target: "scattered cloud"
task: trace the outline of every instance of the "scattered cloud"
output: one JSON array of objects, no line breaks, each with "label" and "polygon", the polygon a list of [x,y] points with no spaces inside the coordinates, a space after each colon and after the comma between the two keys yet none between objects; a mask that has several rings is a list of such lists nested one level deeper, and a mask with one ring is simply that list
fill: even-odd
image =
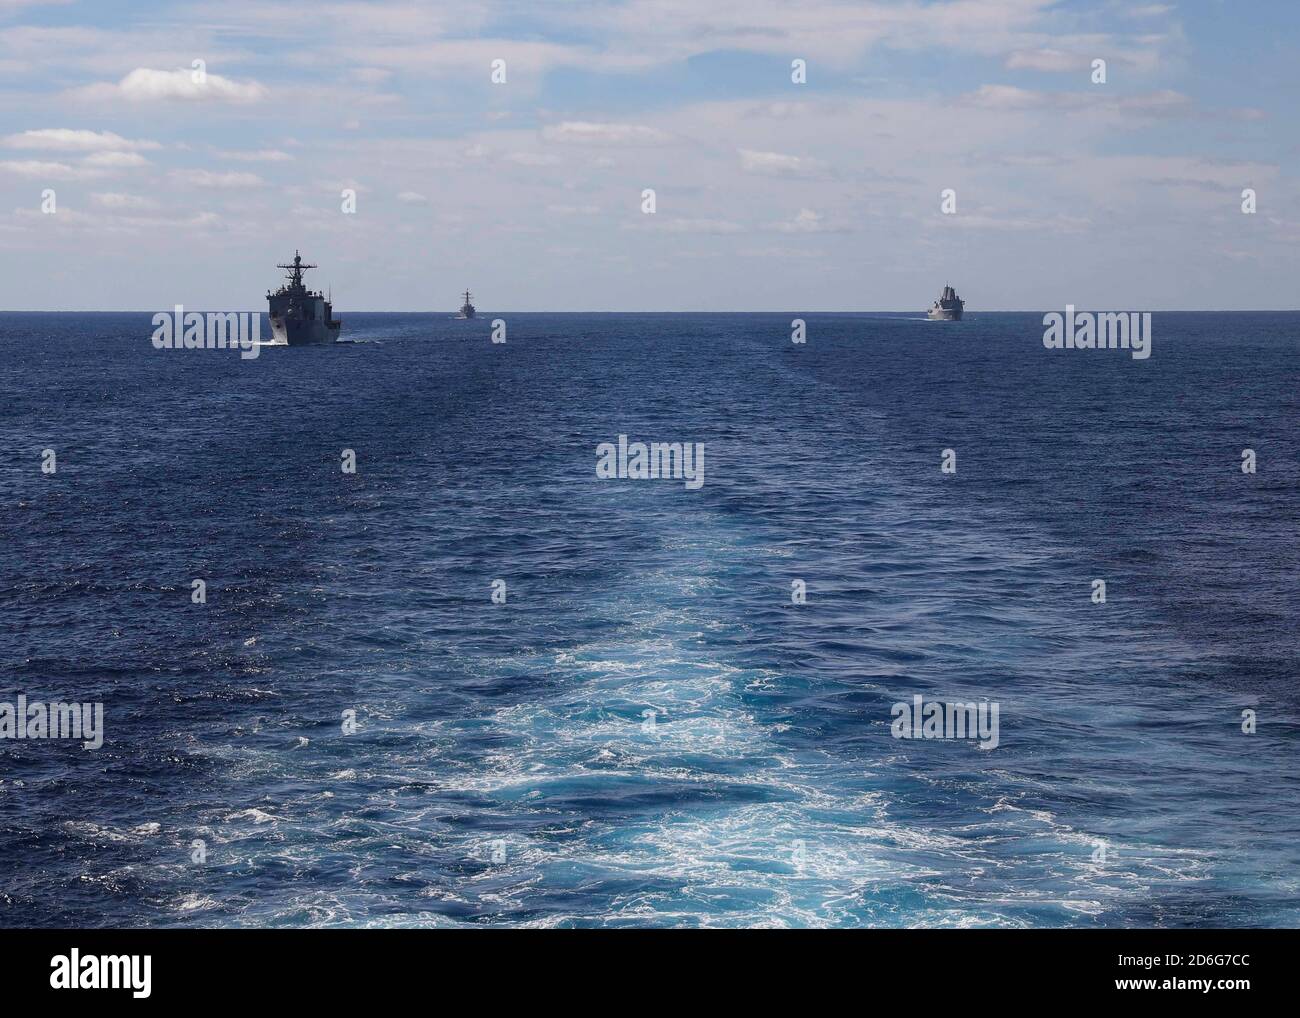
[{"label": "scattered cloud", "polygon": [[91,152],[155,150],[161,147],[156,141],[130,140],[112,132],[59,128],[48,128],[26,131],[5,137],[1,143],[6,147],[12,148],[67,152]]},{"label": "scattered cloud", "polygon": [[[878,265],[887,279],[928,274],[940,256],[965,278],[1012,276],[1020,294],[1069,272],[1094,272],[1077,235],[1110,230],[1117,252],[1154,245],[1179,252],[1179,280],[1206,279],[1195,232],[1209,222],[1231,224],[1233,249],[1256,250],[1275,291],[1295,274],[1297,244],[1295,171],[1283,165],[1295,122],[1282,90],[1214,87],[1226,67],[1245,67],[1267,82],[1290,35],[1250,52],[1206,44],[1206,21],[1188,5],[1125,0],[800,0],[609,0],[547,5],[545,18],[521,18],[514,0],[471,0],[455,9],[400,0],[329,0],[313,9],[311,33],[303,35],[301,5],[225,0],[218,7],[168,0],[141,9],[77,3],[56,14],[0,0],[0,76],[5,127],[0,140],[0,207],[31,209],[46,182],[96,182],[59,190],[60,219],[0,215],[0,231],[23,226],[32,255],[19,270],[37,295],[55,302],[41,269],[60,254],[58,231],[75,223],[77,250],[95,234],[171,222],[223,229],[248,246],[266,241],[252,225],[287,218],[326,265],[435,258],[526,307],[563,306],[597,292],[613,306],[641,306],[646,288],[627,286],[629,268],[650,265],[671,300],[741,307],[807,287],[807,301],[857,292],[864,266]],[[682,257],[750,256],[745,272],[681,270]],[[155,275],[181,271],[165,247],[141,241],[135,261]],[[143,285],[106,260],[107,300],[127,300]],[[409,294],[357,273],[371,306],[398,306]],[[1287,223],[1236,215],[1242,186],[1260,187],[1261,204]],[[357,216],[341,215],[338,194],[361,174],[370,188]],[[1135,285],[1120,256],[1094,274],[1117,294]],[[547,248],[583,258],[584,271],[558,275]],[[1216,96],[1254,95],[1259,109],[1213,109]],[[958,216],[938,215],[938,193],[951,186],[961,194]],[[1088,71],[1097,56],[1110,64],[1111,85],[1092,86]],[[808,59],[809,86],[789,82],[789,59]],[[659,191],[659,215],[640,214],[641,188]],[[507,60],[509,85],[490,83],[490,60]],[[198,56],[219,73],[195,83],[189,63]],[[806,279],[777,266],[791,257],[805,258]],[[205,276],[202,286],[227,286],[235,269]],[[431,222],[451,254],[427,249]],[[1207,289],[1234,294],[1217,276]]]},{"label": "scattered cloud", "polygon": [[134,168],[150,165],[150,161],[137,152],[103,151],[90,154],[83,161],[83,165],[94,167],[118,169],[123,168]]},{"label": "scattered cloud", "polygon": [[100,175],[101,171],[72,166],[61,162],[27,160],[23,161],[0,161],[0,171],[26,177],[50,181],[80,179]]},{"label": "scattered cloud", "polygon": [[253,151],[247,151],[229,150],[220,152],[221,157],[231,160],[246,162],[283,162],[292,161],[295,157],[291,154],[278,149],[264,149]]},{"label": "scattered cloud", "polygon": [[0,0],[0,15],[9,12],[15,12],[21,8],[39,6],[52,6],[65,5],[73,2],[73,0]]},{"label": "scattered cloud", "polygon": [[1010,53],[1005,62],[1005,68],[1013,70],[1024,69],[1043,72],[1065,73],[1085,70],[1091,66],[1092,56],[1049,48],[1042,48],[1033,50],[1020,50]]},{"label": "scattered cloud", "polygon": [[386,68],[363,67],[354,69],[349,73],[353,79],[364,84],[382,84],[392,77],[392,71]]},{"label": "scattered cloud", "polygon": [[704,234],[733,234],[742,232],[743,228],[740,224],[726,220],[703,218],[679,218],[662,220],[654,219],[646,224],[650,229],[671,233]]},{"label": "scattered cloud", "polygon": [[263,186],[264,181],[255,174],[244,172],[217,172],[201,169],[186,169],[172,172],[175,178],[198,187],[219,189],[252,188]]},{"label": "scattered cloud", "polygon": [[[1045,107],[1061,101],[1059,94],[1031,90],[1013,86],[996,84],[985,84],[972,93],[962,97],[962,101],[970,105],[992,110],[1028,110]],[[1079,99],[1075,94],[1064,95],[1065,100],[1074,105],[1078,105]]]},{"label": "scattered cloud", "polygon": [[1089,217],[1073,216],[1063,214],[1041,215],[1008,212],[1001,214],[994,210],[966,213],[925,220],[926,227],[941,230],[1045,231],[1059,236],[1084,233],[1092,226]]},{"label": "scattered cloud", "polygon": [[805,175],[819,165],[816,161],[808,157],[747,149],[738,149],[741,160],[742,172],[761,175],[794,177]]},{"label": "scattered cloud", "polygon": [[159,214],[142,209],[132,210],[104,206],[94,211],[85,211],[61,205],[56,215],[46,215],[34,209],[26,208],[17,210],[14,215],[16,221],[23,224],[38,223],[44,228],[52,227],[56,230],[68,229],[91,235],[103,233],[125,233],[138,234],[170,228],[207,228],[221,224],[221,217],[210,211]]},{"label": "scattered cloud", "polygon": [[172,100],[253,103],[265,99],[269,93],[265,86],[256,81],[238,82],[210,72],[200,76],[190,69],[167,71],[141,67],[131,71],[117,83],[99,83],[87,86],[77,91],[81,97],[94,100],[108,100],[121,99],[133,102],[146,102]]},{"label": "scattered cloud", "polygon": [[618,123],[601,123],[581,121],[567,121],[543,129],[543,136],[546,140],[556,142],[601,145],[657,145],[666,143],[670,138],[665,132],[649,126]]},{"label": "scattered cloud", "polygon": [[829,225],[821,214],[808,208],[802,208],[791,220],[775,223],[772,227],[780,232],[791,233],[813,233],[846,232],[845,228],[841,227],[836,228]]},{"label": "scattered cloud", "polygon": [[1155,4],[1131,6],[1128,2],[1116,5],[1119,13],[1123,16],[1134,19],[1157,17],[1174,12],[1175,6],[1167,4]]},{"label": "scattered cloud", "polygon": [[599,205],[591,204],[577,206],[571,205],[553,204],[547,206],[546,211],[558,215],[597,215],[602,211]]},{"label": "scattered cloud", "polygon": [[559,165],[562,161],[559,157],[553,154],[520,151],[509,153],[504,157],[507,161],[521,166],[534,167],[552,166]]},{"label": "scattered cloud", "polygon": [[1148,118],[1167,117],[1220,117],[1253,119],[1260,114],[1255,110],[1208,111],[1199,106],[1187,95],[1168,89],[1146,93],[1125,95],[1095,91],[1044,91],[997,84],[987,84],[959,99],[963,104],[999,111],[1049,111],[1060,114],[1072,113],[1109,114],[1118,117]]},{"label": "scattered cloud", "polygon": [[1072,48],[1067,49],[1050,46],[1014,50],[1007,55],[1003,65],[1010,70],[1026,70],[1048,73],[1075,74],[1084,82],[1090,82],[1093,60],[1104,59],[1107,66],[1124,67],[1140,74],[1149,74],[1157,70],[1165,56],[1159,47],[1151,46],[1146,47],[1122,46],[1107,37],[1080,37],[1070,40]]},{"label": "scattered cloud", "polygon": [[92,202],[105,209],[118,210],[150,210],[158,208],[157,203],[150,199],[130,194],[113,192],[98,192],[91,195]]}]

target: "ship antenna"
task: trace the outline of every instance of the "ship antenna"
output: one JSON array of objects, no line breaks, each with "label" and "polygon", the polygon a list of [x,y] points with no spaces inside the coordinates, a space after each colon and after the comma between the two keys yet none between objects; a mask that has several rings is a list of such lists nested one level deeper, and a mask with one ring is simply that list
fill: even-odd
[{"label": "ship antenna", "polygon": [[286,264],[278,264],[277,267],[284,269],[289,270],[289,275],[288,279],[291,286],[297,287],[302,285],[302,274],[303,270],[316,268],[317,265],[302,262],[299,250],[295,250],[295,257],[292,263]]}]

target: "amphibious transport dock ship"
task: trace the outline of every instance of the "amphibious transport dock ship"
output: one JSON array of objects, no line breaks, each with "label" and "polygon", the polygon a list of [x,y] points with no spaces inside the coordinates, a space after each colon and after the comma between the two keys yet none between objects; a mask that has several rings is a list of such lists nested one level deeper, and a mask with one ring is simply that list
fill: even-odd
[{"label": "amphibious transport dock ship", "polygon": [[324,344],[337,341],[342,323],[332,317],[332,304],[323,294],[305,288],[302,276],[303,271],[318,266],[304,263],[296,250],[293,263],[276,265],[289,271],[286,283],[274,292],[268,292],[269,316],[275,342],[296,345]]},{"label": "amphibious transport dock ship", "polygon": [[471,294],[467,289],[464,293],[464,298],[465,302],[459,311],[456,317],[459,319],[473,319],[476,315],[476,310],[474,306],[471,302]]},{"label": "amphibious transport dock ship", "polygon": [[928,318],[932,320],[958,321],[962,319],[964,307],[964,302],[955,292],[951,286],[945,285],[940,297],[929,309]]}]

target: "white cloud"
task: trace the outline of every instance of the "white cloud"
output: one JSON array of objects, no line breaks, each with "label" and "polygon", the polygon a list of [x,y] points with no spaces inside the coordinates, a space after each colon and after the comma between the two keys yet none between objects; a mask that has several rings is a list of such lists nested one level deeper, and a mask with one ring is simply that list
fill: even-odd
[{"label": "white cloud", "polygon": [[265,182],[255,174],[244,172],[215,172],[201,169],[175,170],[172,176],[199,187],[222,189],[261,187]]},{"label": "white cloud", "polygon": [[521,151],[509,153],[504,157],[508,161],[522,166],[535,167],[552,166],[560,164],[561,160],[557,155]]},{"label": "white cloud", "polygon": [[87,166],[106,168],[130,168],[150,165],[149,160],[135,152],[109,151],[104,151],[91,154],[83,160],[83,164]]},{"label": "white cloud", "polygon": [[20,8],[47,5],[52,6],[65,5],[74,1],[72,0],[0,0],[0,13],[11,11],[16,11]]},{"label": "white cloud", "polygon": [[268,95],[267,88],[257,81],[239,82],[208,72],[201,81],[194,81],[194,72],[188,69],[168,71],[140,67],[133,70],[115,84],[99,83],[80,90],[79,94],[89,99],[123,99],[133,102],[144,102],[166,100],[209,101],[244,103],[258,102]]},{"label": "white cloud", "polygon": [[149,199],[130,194],[111,192],[98,192],[92,194],[91,198],[94,203],[105,209],[118,210],[148,210],[157,208],[157,203]]},{"label": "white cloud", "polygon": [[1046,26],[1057,0],[944,0],[927,4],[884,2],[880,0],[803,0],[796,6],[785,0],[718,0],[705,4],[695,0],[627,0],[619,4],[584,5],[558,15],[580,23],[584,31],[609,33],[613,38],[612,48],[626,62],[663,62],[728,49],[806,59],[842,67],[877,45],[928,51],[937,48],[988,54],[1001,52],[1037,37]]},{"label": "white cloud", "polygon": [[56,162],[28,160],[29,161],[0,161],[0,170],[22,176],[46,180],[81,179],[101,175],[101,171],[74,167],[64,163]]},{"label": "white cloud", "polygon": [[617,123],[602,123],[579,121],[568,121],[544,128],[543,137],[550,141],[567,143],[617,145],[652,145],[661,144],[669,140],[669,136],[664,132],[648,126]]},{"label": "white cloud", "polygon": [[1067,40],[1074,48],[1066,49],[1050,46],[1014,50],[1005,58],[1004,67],[1013,70],[1029,70],[1050,73],[1071,73],[1085,75],[1089,72],[1094,59],[1103,58],[1111,65],[1127,67],[1141,73],[1151,73],[1159,68],[1162,56],[1158,49],[1123,47],[1106,36],[1080,36]]},{"label": "white cloud", "polygon": [[48,216],[35,209],[24,208],[15,211],[14,218],[20,222],[41,222],[42,226],[49,224],[56,229],[68,229],[84,231],[89,235],[123,233],[139,234],[164,228],[184,227],[189,228],[206,228],[220,224],[220,217],[214,213],[206,211],[183,214],[136,214],[127,210],[103,206],[103,211],[88,212],[61,206],[57,215]]},{"label": "white cloud", "polygon": [[429,201],[425,195],[412,191],[402,191],[397,196],[397,200],[405,204],[425,204]]},{"label": "white cloud", "polygon": [[354,69],[349,73],[353,79],[366,84],[381,84],[391,78],[393,72],[384,68],[363,67]]},{"label": "white cloud", "polygon": [[[1004,111],[1040,108],[1056,101],[1053,94],[1004,85],[987,84],[963,97],[963,101],[986,109]],[[1071,100],[1077,101],[1072,95]]]},{"label": "white cloud", "polygon": [[557,204],[553,204],[546,207],[546,212],[561,215],[596,215],[602,211],[598,205],[591,204],[578,206]]},{"label": "white cloud", "polygon": [[743,228],[737,223],[725,220],[705,218],[694,219],[679,218],[667,220],[656,220],[647,224],[652,229],[673,233],[722,234],[732,234],[741,232]]},{"label": "white cloud", "polygon": [[821,251],[783,245],[783,246],[750,247],[737,250],[737,254],[744,257],[765,258],[778,259],[785,262],[792,258],[811,259],[822,258],[826,255]]},{"label": "white cloud", "polygon": [[1133,7],[1122,4],[1119,7],[1119,11],[1123,16],[1131,18],[1144,18],[1155,17],[1174,12],[1174,5],[1162,4],[1153,4]]},{"label": "white cloud", "polygon": [[270,149],[252,151],[238,151],[234,150],[224,151],[219,154],[224,158],[237,161],[250,162],[284,162],[293,160],[295,156],[282,150]]},{"label": "white cloud", "polygon": [[823,219],[822,215],[811,209],[802,208],[792,220],[775,224],[775,229],[789,233],[804,233],[827,232],[828,228]]},{"label": "white cloud", "polygon": [[814,168],[814,161],[806,157],[747,149],[739,149],[742,172],[754,174],[778,176],[797,176],[805,174]]},{"label": "white cloud", "polygon": [[1169,89],[1140,94],[1119,96],[1088,91],[1055,92],[1030,90],[1006,85],[984,85],[960,98],[961,103],[997,111],[1052,111],[1056,113],[1107,114],[1116,117],[1145,119],[1159,117],[1226,117],[1234,119],[1257,119],[1263,115],[1258,110],[1242,109],[1223,111],[1202,110],[1185,94]]},{"label": "white cloud", "polygon": [[942,217],[942,222],[934,218],[923,220],[924,228],[946,231],[957,230],[1047,231],[1053,235],[1060,236],[1086,233],[1093,223],[1088,217],[1057,214],[1034,215],[993,210],[962,213],[954,216]]},{"label": "white cloud", "polygon": [[1005,67],[1013,70],[1024,69],[1045,72],[1063,73],[1082,70],[1090,67],[1091,61],[1089,57],[1080,54],[1049,48],[1031,50],[1021,50],[1011,53],[1005,61]]},{"label": "white cloud", "polygon": [[5,147],[53,151],[76,152],[109,151],[126,151],[156,149],[161,147],[157,142],[142,140],[130,140],[111,132],[58,128],[48,128],[26,131],[8,136],[2,140]]}]

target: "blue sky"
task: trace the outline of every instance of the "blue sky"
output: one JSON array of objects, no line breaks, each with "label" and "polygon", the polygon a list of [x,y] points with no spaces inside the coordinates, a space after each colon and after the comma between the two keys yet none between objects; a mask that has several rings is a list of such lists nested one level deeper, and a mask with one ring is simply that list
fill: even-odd
[{"label": "blue sky", "polygon": [[[464,4],[0,1],[0,309],[253,308],[278,277],[274,265],[298,248],[322,266],[314,282],[332,288],[339,310],[451,310],[467,286],[483,310],[907,310],[921,308],[950,280],[974,309],[1296,308],[1300,222],[1299,5],[1291,2],[1054,2],[1050,0],[637,0],[576,2],[470,0]],[[1257,191],[1258,213],[1241,214],[1241,190]],[[1091,82],[1091,60],[1107,60],[1106,84]],[[790,81],[793,59],[807,61],[807,84]],[[642,189],[656,190],[656,214],[641,212]],[[956,214],[940,212],[942,190],[956,191]],[[343,189],[357,191],[355,214],[341,211]],[[506,83],[490,81],[495,59],[506,61]],[[54,190],[56,212],[41,211],[45,191]]]}]

